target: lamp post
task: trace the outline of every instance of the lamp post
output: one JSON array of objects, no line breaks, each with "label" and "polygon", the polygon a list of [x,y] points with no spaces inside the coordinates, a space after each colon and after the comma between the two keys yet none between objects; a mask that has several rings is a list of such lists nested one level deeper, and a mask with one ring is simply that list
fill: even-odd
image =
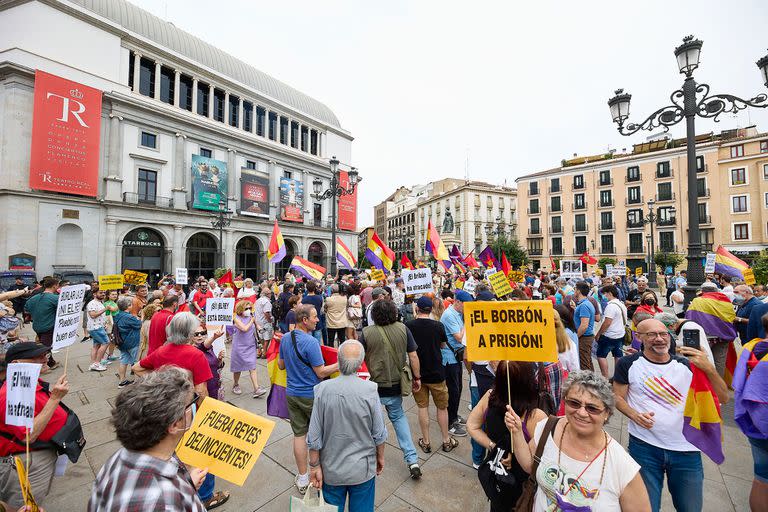
[{"label": "lamp post", "polygon": [[330,265],[330,271],[335,276],[337,267],[336,252],[337,214],[338,200],[341,196],[353,194],[357,185],[362,180],[357,171],[353,166],[348,173],[348,184],[345,188],[340,185],[340,173],[338,168],[339,162],[334,155],[329,161],[331,173],[331,179],[329,188],[322,192],[322,181],[316,177],[313,180],[313,192],[312,197],[317,200],[324,200],[332,197],[332,210],[331,223],[332,237]]},{"label": "lamp post", "polygon": [[218,212],[211,221],[212,226],[214,229],[218,228],[219,232],[219,263],[220,267],[224,267],[223,229],[231,224],[231,220],[230,216],[233,212],[227,209],[227,202],[225,199],[221,199],[219,203],[219,208]]},{"label": "lamp post", "polygon": [[[650,224],[650,234],[648,237],[649,248],[648,246],[649,254],[648,273],[649,287],[656,288],[657,286],[656,268],[654,259],[655,255],[655,245],[654,224],[662,225],[663,219],[660,219],[658,214],[654,212],[655,199],[651,199],[647,202],[648,210],[648,215],[642,218],[642,224]],[[676,213],[676,209],[672,206],[668,210],[671,222]]]},{"label": "lamp post", "polygon": [[[698,66],[703,42],[688,35],[674,51],[680,73],[686,75],[682,88],[673,92],[670,97],[671,104],[656,111],[640,123],[628,123],[631,95],[621,89],[615,90],[615,96],[608,103],[613,121],[617,124],[619,133],[626,136],[632,135],[640,130],[652,130],[662,127],[665,131],[685,119],[686,123],[688,206],[688,221],[687,284],[684,289],[686,307],[694,297],[704,278],[699,227],[695,135],[695,117],[712,118],[716,121],[723,113],[735,113],[749,106],[763,108],[768,107],[768,95],[763,93],[747,100],[728,94],[710,95],[710,85],[696,83],[692,74]],[[756,63],[761,72],[765,85],[768,86],[768,54]]]}]

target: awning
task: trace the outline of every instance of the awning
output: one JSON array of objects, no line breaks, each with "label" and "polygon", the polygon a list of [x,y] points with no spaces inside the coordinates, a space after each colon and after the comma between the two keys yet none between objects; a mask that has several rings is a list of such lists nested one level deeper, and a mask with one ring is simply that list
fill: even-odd
[{"label": "awning", "polygon": [[750,253],[759,252],[763,250],[768,249],[768,245],[733,245],[729,246],[724,244],[724,246],[727,250],[734,254],[746,254]]}]

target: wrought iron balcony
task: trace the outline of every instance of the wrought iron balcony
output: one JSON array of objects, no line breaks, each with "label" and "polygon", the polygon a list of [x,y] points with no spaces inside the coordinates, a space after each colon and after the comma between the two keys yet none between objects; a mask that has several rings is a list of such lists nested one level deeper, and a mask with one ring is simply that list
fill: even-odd
[{"label": "wrought iron balcony", "polygon": [[131,204],[135,204],[155,206],[165,208],[173,208],[173,199],[171,198],[163,197],[155,195],[134,193],[135,192],[123,192],[123,202]]}]

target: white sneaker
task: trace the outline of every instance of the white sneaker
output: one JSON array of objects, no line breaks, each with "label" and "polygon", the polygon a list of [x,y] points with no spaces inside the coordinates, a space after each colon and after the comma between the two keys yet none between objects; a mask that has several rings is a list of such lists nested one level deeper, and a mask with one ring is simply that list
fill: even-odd
[{"label": "white sneaker", "polygon": [[108,370],[106,369],[108,368],[104,366],[99,363],[92,363],[89,367],[90,372],[91,371],[96,371],[100,372]]}]

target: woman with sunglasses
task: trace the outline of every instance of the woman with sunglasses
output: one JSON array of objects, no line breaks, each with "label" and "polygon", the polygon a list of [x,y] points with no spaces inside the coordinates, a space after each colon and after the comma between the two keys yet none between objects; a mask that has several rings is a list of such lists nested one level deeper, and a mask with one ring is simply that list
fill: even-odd
[{"label": "woman with sunglasses", "polygon": [[239,384],[241,372],[248,372],[253,386],[253,398],[258,398],[266,394],[266,390],[258,386],[257,367],[256,321],[253,315],[253,303],[248,299],[237,302],[234,311],[234,332],[232,336],[232,349],[230,365],[230,369],[233,373],[233,394],[238,395],[243,394]]},{"label": "woman with sunglasses", "polygon": [[[577,371],[571,373],[562,390],[566,417],[557,419],[549,435],[542,439],[548,421],[539,422],[530,441],[525,439],[520,416],[508,405],[504,423],[512,434],[515,458],[525,472],[534,471],[538,485],[533,510],[619,511],[651,511],[648,494],[639,472],[640,467],[629,455],[622,446],[605,431],[604,427],[614,410],[615,400],[611,386],[605,378],[591,371]],[[545,443],[538,466],[534,468],[534,456],[540,443]]]}]

